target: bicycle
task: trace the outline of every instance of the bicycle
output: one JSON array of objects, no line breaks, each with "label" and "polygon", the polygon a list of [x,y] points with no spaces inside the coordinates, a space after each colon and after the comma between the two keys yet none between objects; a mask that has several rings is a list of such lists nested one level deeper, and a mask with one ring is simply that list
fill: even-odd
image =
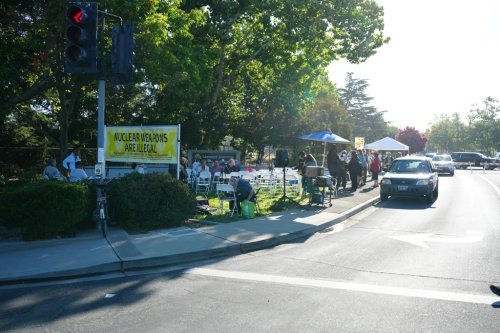
[{"label": "bicycle", "polygon": [[107,182],[98,182],[97,185],[98,190],[97,193],[97,213],[97,229],[102,232],[103,237],[107,237],[107,228],[109,216],[108,217],[107,200],[105,190],[107,186]]}]

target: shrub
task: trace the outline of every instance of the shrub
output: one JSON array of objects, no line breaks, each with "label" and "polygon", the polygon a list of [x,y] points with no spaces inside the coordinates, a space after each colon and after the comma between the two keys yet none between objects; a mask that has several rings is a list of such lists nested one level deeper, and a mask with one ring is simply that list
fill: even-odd
[{"label": "shrub", "polygon": [[167,174],[162,173],[144,174],[133,173],[113,181],[109,184],[107,192],[110,196],[109,201],[110,214],[112,219],[122,225],[130,229],[150,230],[165,227],[173,227],[181,225],[186,219],[194,214],[196,206],[196,199],[194,195],[186,185]]},{"label": "shrub", "polygon": [[16,227],[20,227],[24,229],[23,236],[25,240],[46,239],[63,234],[82,221],[88,213],[89,207],[87,185],[70,183],[55,181],[41,181],[34,183],[22,183],[17,186],[5,186],[0,189],[0,224],[10,228]]}]

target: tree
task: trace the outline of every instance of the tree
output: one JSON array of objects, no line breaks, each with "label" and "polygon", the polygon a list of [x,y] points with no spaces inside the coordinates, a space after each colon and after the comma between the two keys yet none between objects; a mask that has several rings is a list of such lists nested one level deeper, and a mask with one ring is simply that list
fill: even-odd
[{"label": "tree", "polygon": [[369,85],[367,80],[354,78],[352,73],[348,73],[345,82],[345,88],[339,88],[340,100],[347,112],[347,120],[352,127],[353,135],[363,137],[368,142],[384,137],[388,130],[388,126],[384,119],[383,112],[378,111],[376,107],[369,104],[374,99],[366,94],[366,90]]},{"label": "tree", "polygon": [[[125,87],[108,85],[106,93],[106,121],[107,125],[179,123],[183,126],[182,141],[193,147],[205,148],[216,147],[224,135],[231,134],[244,146],[256,145],[264,140],[285,140],[290,124],[296,123],[303,110],[311,105],[315,96],[313,86],[331,61],[343,57],[354,63],[363,61],[389,40],[383,36],[383,9],[375,1],[365,0],[311,2],[307,0],[268,1],[158,0],[108,0],[99,7],[120,16],[135,25],[135,62],[134,85]],[[64,72],[64,29],[66,0],[29,0],[20,2],[5,1],[0,4],[0,11],[11,14],[0,21],[0,59],[6,68],[0,75],[0,117],[3,127],[13,131],[26,125],[40,146],[59,146],[63,157],[70,142],[95,147],[96,79],[94,75],[69,75]],[[249,120],[263,135],[238,135],[243,124]],[[109,55],[111,24],[106,24],[104,52]]]},{"label": "tree", "polygon": [[458,113],[453,113],[451,116],[447,115],[441,115],[431,126],[427,133],[428,142],[428,146],[432,151],[436,151],[444,153],[450,153],[456,151],[469,150],[470,145],[468,141],[468,127],[461,121]]},{"label": "tree", "polygon": [[409,152],[410,154],[419,152],[423,151],[425,147],[427,142],[427,138],[416,129],[408,126],[403,129],[399,130],[396,136],[396,140],[397,140],[409,146]]},{"label": "tree", "polygon": [[500,150],[500,106],[497,100],[491,97],[487,97],[484,102],[484,107],[480,109],[477,105],[472,109],[471,109],[468,116],[469,122],[469,139],[475,149],[482,151],[488,154],[491,154],[496,151]]}]

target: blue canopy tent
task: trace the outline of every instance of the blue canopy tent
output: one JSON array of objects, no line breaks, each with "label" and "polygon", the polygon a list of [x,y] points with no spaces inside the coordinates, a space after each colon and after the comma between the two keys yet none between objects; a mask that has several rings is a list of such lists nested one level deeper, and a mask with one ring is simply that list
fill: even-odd
[{"label": "blue canopy tent", "polygon": [[324,143],[324,150],[322,166],[324,166],[325,159],[326,153],[326,144],[328,143],[339,144],[351,144],[351,142],[350,141],[339,136],[328,130],[324,131],[323,131],[305,135],[299,136],[297,138],[305,140],[321,142]]}]

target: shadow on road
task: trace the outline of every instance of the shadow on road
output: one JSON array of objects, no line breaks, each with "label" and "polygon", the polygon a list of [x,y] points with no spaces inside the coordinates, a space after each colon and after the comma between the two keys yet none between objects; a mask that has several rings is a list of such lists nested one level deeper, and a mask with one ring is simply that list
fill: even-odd
[{"label": "shadow on road", "polygon": [[427,203],[425,198],[409,198],[401,197],[391,198],[391,197],[386,201],[378,203],[374,206],[378,208],[393,209],[400,209],[415,210],[432,209],[436,209],[429,203]]}]

